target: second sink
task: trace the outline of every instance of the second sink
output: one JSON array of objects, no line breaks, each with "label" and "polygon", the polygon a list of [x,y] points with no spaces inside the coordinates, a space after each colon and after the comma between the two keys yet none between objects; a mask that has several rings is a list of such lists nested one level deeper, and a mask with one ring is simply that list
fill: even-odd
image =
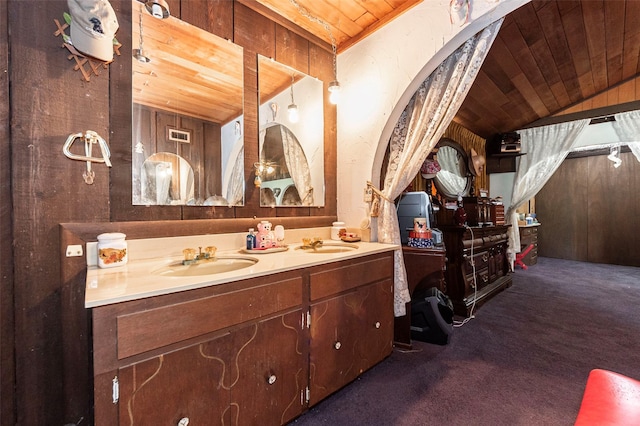
[{"label": "second sink", "polygon": [[358,245],[354,244],[347,243],[343,243],[335,242],[337,243],[327,242],[323,242],[322,245],[319,245],[314,248],[307,248],[297,247],[307,253],[329,254],[334,253],[340,253],[353,251],[359,249]]}]

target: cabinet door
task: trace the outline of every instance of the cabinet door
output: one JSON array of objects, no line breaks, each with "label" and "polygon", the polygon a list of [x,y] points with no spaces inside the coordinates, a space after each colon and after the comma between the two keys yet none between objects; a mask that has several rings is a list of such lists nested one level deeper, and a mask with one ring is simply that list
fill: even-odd
[{"label": "cabinet door", "polygon": [[390,278],[381,282],[361,288],[357,292],[363,301],[363,311],[360,337],[357,349],[357,362],[359,374],[367,370],[385,358],[392,352],[393,344],[393,327],[394,323],[393,304],[393,283]]},{"label": "cabinet door", "polygon": [[190,424],[223,425],[277,425],[285,423],[302,412],[301,394],[307,375],[304,363],[302,327],[301,322],[301,310],[278,317],[245,326],[221,337],[169,353],[122,368],[119,372],[120,390],[120,425],[177,425],[181,419],[188,418]]},{"label": "cabinet door", "polygon": [[230,401],[228,374],[226,370],[230,364],[229,350],[232,339],[227,335],[213,341],[207,342],[162,355],[119,369],[120,396],[119,403],[119,425],[178,425],[182,418],[188,418],[191,424],[231,424],[228,409]]},{"label": "cabinet door", "polygon": [[284,424],[301,414],[306,404],[304,397],[308,376],[306,344],[306,332],[303,328],[301,309],[288,314],[265,321],[238,331],[234,337],[237,354],[229,367],[235,371],[234,382],[231,386],[231,403],[230,410],[232,414],[231,425],[279,425]]},{"label": "cabinet door", "polygon": [[357,340],[362,336],[359,336],[358,317],[363,308],[359,299],[357,292],[353,291],[348,293],[311,306],[310,311],[311,316],[310,333],[310,396],[309,405],[313,405],[356,378],[358,374],[358,368],[356,364]]},{"label": "cabinet door", "polygon": [[391,280],[387,279],[311,306],[310,347],[310,396],[309,405],[313,405],[340,388],[357,378],[360,373],[374,365],[390,354],[392,349],[393,329],[393,293]]}]

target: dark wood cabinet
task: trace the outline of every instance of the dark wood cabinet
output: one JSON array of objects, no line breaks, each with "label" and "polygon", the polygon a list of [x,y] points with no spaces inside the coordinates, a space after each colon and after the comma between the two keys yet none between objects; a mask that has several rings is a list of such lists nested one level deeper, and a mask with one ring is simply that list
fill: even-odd
[{"label": "dark wood cabinet", "polygon": [[391,353],[393,336],[393,257],[385,259],[367,261],[337,269],[316,268],[310,275],[310,354],[309,405],[312,406],[353,380]]},{"label": "dark wood cabinet", "polygon": [[469,316],[472,311],[498,292],[511,285],[510,269],[506,254],[506,250],[508,245],[507,226],[472,227],[452,226],[441,226],[446,249],[447,261],[445,276],[446,282],[446,293],[453,302],[456,315]]},{"label": "dark wood cabinet", "polygon": [[[444,276],[444,272],[446,268],[446,253],[444,247],[440,247],[423,249],[404,246],[403,251],[404,262],[407,275],[407,280],[408,288],[412,298],[416,290],[425,289],[436,287],[444,293],[448,292]],[[394,321],[394,344],[399,347],[406,349],[411,349],[411,303],[406,303],[406,315],[400,317],[396,317]]]},{"label": "dark wood cabinet", "polygon": [[533,245],[533,247],[529,253],[522,259],[523,263],[528,266],[534,265],[537,263],[538,253],[538,232],[539,225],[534,226],[519,227],[520,243],[521,251],[524,251],[529,245]]},{"label": "dark wood cabinet", "polygon": [[278,425],[288,421],[302,413],[303,405],[301,398],[304,389],[300,377],[306,372],[304,359],[296,346],[301,337],[301,310],[290,313],[244,327],[224,335],[177,351],[164,354],[121,368],[118,373],[120,390],[119,414],[120,424],[159,424],[178,425],[181,419],[189,419],[189,424],[213,424],[212,419],[220,419],[220,424],[251,424]]},{"label": "dark wood cabinet", "polygon": [[393,252],[387,252],[252,279],[92,308],[93,331],[95,425],[138,424],[158,424],[177,425],[183,419],[189,419],[189,424],[226,425],[284,425],[311,406],[356,378],[391,353],[393,336]]}]

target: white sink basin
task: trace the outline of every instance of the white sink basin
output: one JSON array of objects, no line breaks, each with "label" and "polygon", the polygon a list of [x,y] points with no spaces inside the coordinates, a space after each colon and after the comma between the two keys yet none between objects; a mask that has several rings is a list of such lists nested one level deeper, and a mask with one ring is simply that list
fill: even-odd
[{"label": "white sink basin", "polygon": [[315,247],[316,248],[303,248],[301,245],[297,248],[306,253],[326,254],[337,253],[341,253],[353,251],[359,249],[358,245],[349,243],[329,242],[323,242],[323,244]]},{"label": "white sink basin", "polygon": [[211,260],[206,260],[196,263],[188,265],[184,265],[181,263],[174,263],[152,271],[152,274],[156,275],[174,277],[197,276],[213,275],[237,270],[249,267],[256,264],[258,260],[251,257],[241,256],[218,256]]}]

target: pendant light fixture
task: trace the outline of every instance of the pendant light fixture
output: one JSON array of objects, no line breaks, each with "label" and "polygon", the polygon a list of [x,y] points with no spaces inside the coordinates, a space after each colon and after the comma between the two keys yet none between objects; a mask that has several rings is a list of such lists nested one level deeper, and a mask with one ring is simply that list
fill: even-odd
[{"label": "pendant light fixture", "polygon": [[170,16],[170,12],[168,4],[165,0],[145,0],[145,6],[148,12],[153,16],[158,19],[165,19]]},{"label": "pendant light fixture", "polygon": [[142,12],[142,7],[141,5],[139,16],[139,48],[133,50],[133,57],[137,60],[142,63],[148,63],[152,60],[144,53],[143,46],[143,35]]},{"label": "pendant light fixture", "polygon": [[291,94],[291,103],[288,107],[288,115],[289,121],[293,123],[297,123],[299,119],[299,115],[298,106],[295,104],[294,97],[293,87],[295,82],[295,74],[292,74],[291,80],[292,78],[290,90]]},{"label": "pendant light fixture", "polygon": [[297,0],[290,0],[290,3],[295,6],[299,13],[311,21],[322,25],[330,38],[333,58],[333,81],[329,82],[328,90],[330,93],[330,102],[335,105],[339,103],[340,93],[341,88],[337,76],[337,45],[336,40],[331,31],[329,24],[323,20],[313,15],[305,8],[298,3]]}]

